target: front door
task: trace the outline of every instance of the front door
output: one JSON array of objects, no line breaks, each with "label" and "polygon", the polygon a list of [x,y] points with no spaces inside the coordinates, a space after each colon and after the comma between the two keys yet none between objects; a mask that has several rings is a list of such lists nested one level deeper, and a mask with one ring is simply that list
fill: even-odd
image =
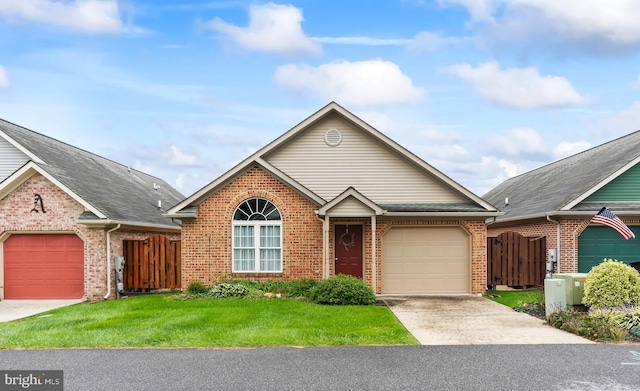
[{"label": "front door", "polygon": [[363,238],[361,225],[335,225],[334,229],[335,233],[334,241],[335,247],[335,275],[341,274],[350,275],[359,278],[363,277]]}]

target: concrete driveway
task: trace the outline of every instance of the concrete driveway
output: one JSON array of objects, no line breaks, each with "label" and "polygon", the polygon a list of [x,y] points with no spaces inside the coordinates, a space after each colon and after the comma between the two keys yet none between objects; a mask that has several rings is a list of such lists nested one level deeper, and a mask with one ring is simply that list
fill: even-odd
[{"label": "concrete driveway", "polygon": [[595,342],[544,324],[543,320],[515,311],[508,307],[479,296],[462,296],[416,297],[381,297],[391,310],[413,336],[423,345],[477,345],[512,344],[586,344]]},{"label": "concrete driveway", "polygon": [[57,308],[77,304],[83,301],[79,299],[75,299],[71,300],[4,300],[0,301],[0,322],[7,322],[31,316]]}]

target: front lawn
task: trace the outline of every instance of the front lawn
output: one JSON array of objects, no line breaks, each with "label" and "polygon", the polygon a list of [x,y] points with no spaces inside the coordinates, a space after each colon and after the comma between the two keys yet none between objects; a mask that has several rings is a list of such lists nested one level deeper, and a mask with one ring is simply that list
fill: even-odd
[{"label": "front lawn", "polygon": [[286,299],[200,299],[183,301],[162,295],[151,295],[90,304],[86,303],[58,309],[29,318],[0,324],[0,349],[13,348],[127,347],[238,347],[261,346],[376,345],[409,345],[418,343],[388,309],[382,306],[327,306]]}]

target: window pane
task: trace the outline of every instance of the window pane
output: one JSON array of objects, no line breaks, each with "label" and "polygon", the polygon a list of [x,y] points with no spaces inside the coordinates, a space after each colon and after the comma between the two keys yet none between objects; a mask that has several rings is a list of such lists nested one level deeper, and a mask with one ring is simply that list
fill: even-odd
[{"label": "window pane", "polygon": [[254,226],[234,226],[234,248],[243,247],[254,247]]},{"label": "window pane", "polygon": [[234,271],[251,271],[255,270],[255,249],[234,249]]},{"label": "window pane", "polygon": [[281,271],[281,249],[260,249],[260,271]]},{"label": "window pane", "polygon": [[280,226],[260,226],[260,248],[280,248]]}]

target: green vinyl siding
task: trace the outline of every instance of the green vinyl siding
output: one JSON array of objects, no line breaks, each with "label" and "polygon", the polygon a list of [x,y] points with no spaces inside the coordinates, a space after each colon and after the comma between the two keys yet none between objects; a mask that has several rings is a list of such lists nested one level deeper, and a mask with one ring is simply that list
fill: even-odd
[{"label": "green vinyl siding", "polygon": [[591,195],[584,200],[586,202],[602,202],[625,201],[640,201],[640,165],[637,164]]},{"label": "green vinyl siding", "polygon": [[632,226],[628,227],[636,234],[636,239],[624,240],[616,230],[606,226],[589,226],[580,235],[578,241],[578,272],[583,273],[589,272],[592,267],[598,265],[606,258],[616,259],[627,264],[636,262],[640,262],[640,226]]}]

